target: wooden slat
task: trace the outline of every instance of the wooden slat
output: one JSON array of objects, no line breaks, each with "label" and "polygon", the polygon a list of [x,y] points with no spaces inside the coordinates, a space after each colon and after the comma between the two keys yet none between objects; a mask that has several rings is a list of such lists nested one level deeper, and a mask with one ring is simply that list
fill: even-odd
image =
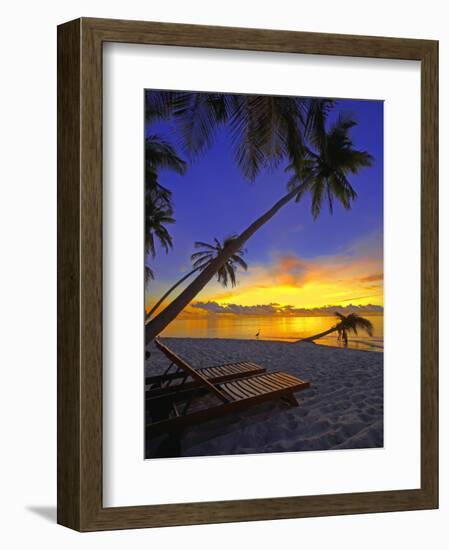
[{"label": "wooden slat", "polygon": [[228,376],[233,374],[233,372],[231,370],[224,366],[216,366],[218,367],[213,367],[213,371],[215,372],[217,376],[224,376],[222,375]]},{"label": "wooden slat", "polygon": [[210,378],[214,378],[214,375],[210,372],[208,368],[204,369],[201,369],[201,374],[202,374],[209,379]]},{"label": "wooden slat", "polygon": [[242,399],[246,397],[238,388],[237,389],[233,383],[234,382],[228,382],[223,384],[219,387],[223,387],[226,391],[228,393],[236,400],[238,400]]},{"label": "wooden slat", "polygon": [[260,366],[262,365],[259,365],[253,362],[247,362],[247,364],[253,367],[262,368],[264,368]]},{"label": "wooden slat", "polygon": [[235,374],[240,373],[244,371],[239,365],[233,364],[229,364],[231,365],[226,365],[226,370],[228,370],[231,374]]},{"label": "wooden slat", "polygon": [[279,378],[283,378],[284,379],[288,382],[293,385],[303,384],[304,383],[303,380],[297,378],[292,376],[287,373],[281,372],[278,373]]},{"label": "wooden slat", "polygon": [[155,343],[159,350],[163,352],[168,358],[168,359],[174,363],[182,369],[187,372],[195,379],[199,382],[207,386],[210,391],[218,397],[224,402],[228,402],[228,398],[217,386],[213,384],[204,376],[196,369],[158,340],[156,338]]},{"label": "wooden slat", "polygon": [[257,393],[257,394],[266,393],[272,391],[272,388],[270,388],[266,386],[258,380],[257,377],[253,377],[257,379],[255,379],[252,378],[247,380],[247,382],[251,388],[252,386]]},{"label": "wooden slat", "polygon": [[203,375],[204,371],[207,371],[208,375],[215,377],[219,375],[220,375],[220,371],[218,371],[213,367],[207,367],[205,370],[201,369],[200,371]]},{"label": "wooden slat", "polygon": [[244,399],[251,398],[254,394],[250,392],[239,384],[237,380],[231,382],[234,391],[239,393]]},{"label": "wooden slat", "polygon": [[255,391],[255,389],[247,384],[245,380],[239,379],[241,380],[237,380],[233,381],[233,384],[248,397],[252,397],[260,392]]},{"label": "wooden slat", "polygon": [[252,379],[253,384],[254,384],[261,389],[260,390],[264,392],[265,393],[274,391],[278,391],[280,389],[284,389],[274,385],[270,385],[265,378],[260,377],[254,377],[254,379]]},{"label": "wooden slat", "polygon": [[[265,369],[259,366],[258,366],[252,370],[236,370],[234,373],[227,369],[226,372],[222,372],[222,367],[214,367],[219,370],[220,374],[218,376],[214,376],[209,370],[210,367],[206,367],[198,369],[210,382],[215,384],[240,377],[248,377],[263,373]],[[151,384],[148,384],[148,380],[162,381],[163,377],[159,376],[160,377],[146,377],[146,398],[166,395],[171,394],[178,385],[174,385],[170,387],[165,387],[151,388]],[[207,389],[206,387],[198,383],[198,381],[192,379],[189,374],[182,386],[182,391],[190,390],[196,387]],[[177,377],[180,378],[187,374],[183,372]]]},{"label": "wooden slat", "polygon": [[240,372],[240,368],[237,365],[233,364],[228,364],[230,365],[226,365],[226,367],[230,372],[236,374],[234,373]]},{"label": "wooden slat", "polygon": [[247,388],[248,385],[256,390],[258,394],[263,393],[267,393],[271,392],[285,389],[290,386],[278,381],[275,376],[271,374],[265,375],[256,376],[245,379],[241,379],[234,382],[242,387]]},{"label": "wooden slat", "polygon": [[290,387],[295,384],[291,383],[281,379],[278,375],[277,377],[274,373],[266,376],[266,381],[282,389]]},{"label": "wooden slat", "polygon": [[248,371],[253,369],[254,368],[250,363],[246,362],[245,363],[241,363],[242,369],[244,369]]},{"label": "wooden slat", "polygon": [[[265,393],[267,392],[267,388],[263,386],[257,381],[253,380],[253,377],[246,379],[246,383],[247,383],[249,387],[253,388],[254,392],[258,394]],[[268,389],[268,391],[273,391],[270,389]]]}]

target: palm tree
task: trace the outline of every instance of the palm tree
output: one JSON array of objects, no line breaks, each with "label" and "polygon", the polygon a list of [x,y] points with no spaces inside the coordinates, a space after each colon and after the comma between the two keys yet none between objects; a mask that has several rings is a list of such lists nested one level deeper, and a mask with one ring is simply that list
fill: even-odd
[{"label": "palm tree", "polygon": [[[175,222],[173,217],[171,208],[167,206],[158,206],[162,202],[151,197],[146,200],[145,213],[145,254],[155,259],[156,253],[156,248],[155,237],[166,252],[173,246],[172,238],[165,224],[171,224]],[[145,268],[146,280],[153,279],[154,274],[150,266],[146,263]],[[150,193],[145,194],[150,196]]]},{"label": "palm tree", "polygon": [[[168,169],[176,172],[181,175],[185,173],[187,165],[185,161],[180,158],[171,144],[157,135],[149,135],[145,141],[145,255],[154,258],[156,254],[155,238],[166,252],[173,246],[172,239],[166,226],[175,222],[173,215],[173,209],[171,201],[171,192],[159,183],[159,170]],[[150,266],[146,262],[145,269],[145,277],[147,281],[154,278],[154,274]]]},{"label": "palm tree", "polygon": [[[145,119],[147,124],[174,117],[180,128],[184,148],[190,157],[195,157],[211,145],[217,127],[228,122],[231,135],[236,161],[242,172],[249,180],[254,180],[261,168],[267,166],[276,167],[283,158],[288,157],[292,165],[299,169],[304,151],[304,136],[310,134],[321,135],[326,114],[334,104],[334,100],[275,96],[242,95],[217,93],[200,93],[145,90]],[[170,191],[158,183],[159,168],[167,168],[184,175],[187,166],[168,142],[156,134],[145,138],[145,181],[150,204],[148,211],[153,211],[155,207],[166,209],[167,216],[171,218],[173,211]],[[155,277],[151,267],[145,264],[146,281]],[[166,238],[161,244],[166,251],[172,246],[171,239]],[[146,233],[153,232],[151,223],[147,223]]]},{"label": "palm tree", "polygon": [[[225,238],[222,245],[216,237],[213,244],[197,241],[194,245],[196,249],[203,249],[192,254],[191,258],[193,269],[185,275],[172,286],[167,291],[158,301],[149,312],[146,318],[146,323],[160,306],[169,294],[170,294],[181,284],[192,275],[197,272],[203,270],[228,247],[236,236],[235,235]],[[246,271],[248,267],[242,257],[246,251],[239,249],[232,254],[223,266],[221,266],[217,272],[217,280],[226,288],[229,280],[234,288],[237,283],[235,274],[238,266]]]},{"label": "palm tree", "polygon": [[366,152],[355,149],[349,135],[349,131],[356,123],[352,117],[340,116],[328,132],[324,126],[325,116],[322,116],[322,128],[318,123],[316,131],[311,134],[311,148],[304,147],[302,155],[303,162],[298,166],[294,159],[287,169],[295,172],[288,185],[288,192],[230,243],[228,247],[203,270],[197,276],[184,291],[177,296],[168,306],[146,325],[146,342],[151,341],[188,305],[232,255],[244,246],[248,239],[263,226],[284,206],[293,200],[298,202],[305,193],[310,193],[312,200],[312,214],[315,219],[320,212],[325,199],[332,214],[334,198],[338,200],[348,211],[357,195],[348,179],[348,175],[357,173],[363,167],[372,166],[373,157]]},{"label": "palm tree", "polygon": [[367,319],[352,313],[346,316],[338,312],[334,313],[338,317],[339,321],[336,325],[325,331],[298,341],[314,341],[327,335],[336,332],[338,333],[338,340],[343,340],[344,345],[347,346],[348,342],[348,334],[352,332],[356,335],[358,334],[358,330],[364,330],[369,336],[373,336],[373,324]]},{"label": "palm tree", "polygon": [[162,92],[157,98],[152,94],[149,103],[147,116],[151,118],[158,109],[166,118],[170,112],[179,124],[185,151],[194,158],[212,144],[217,128],[224,123],[228,125],[236,162],[244,176],[253,181],[262,168],[278,166],[283,159],[289,158],[291,163],[300,167],[304,146],[304,140],[307,134],[312,133],[318,134],[322,132],[323,122],[327,114],[335,102],[329,99],[319,99],[295,97],[241,94],[174,92]]}]

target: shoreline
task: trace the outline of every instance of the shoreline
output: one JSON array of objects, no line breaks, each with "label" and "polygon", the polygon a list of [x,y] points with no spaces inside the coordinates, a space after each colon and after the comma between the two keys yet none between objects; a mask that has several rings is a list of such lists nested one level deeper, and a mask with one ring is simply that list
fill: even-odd
[{"label": "shoreline", "polygon": [[[296,340],[290,339],[287,337],[275,339],[253,338],[239,338],[217,337],[211,337],[207,338],[200,336],[167,336],[161,335],[160,338],[170,340],[212,340],[236,342],[266,342],[292,344],[309,344],[323,348],[328,348],[336,350],[351,350],[359,352],[383,353],[384,349],[383,346],[377,346],[373,344],[366,343],[362,341],[361,344],[368,346],[375,348],[375,349],[354,348],[350,346],[346,347],[336,346],[330,345],[308,340],[307,338]],[[359,343],[359,341],[352,340],[357,343]]]}]

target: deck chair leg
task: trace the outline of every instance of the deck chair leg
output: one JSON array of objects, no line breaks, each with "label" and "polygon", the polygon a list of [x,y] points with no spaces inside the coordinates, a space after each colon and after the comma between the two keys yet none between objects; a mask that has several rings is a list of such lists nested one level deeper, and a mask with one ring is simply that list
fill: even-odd
[{"label": "deck chair leg", "polygon": [[299,404],[293,393],[292,394],[284,396],[284,398],[283,399],[288,403],[293,406],[299,406]]}]

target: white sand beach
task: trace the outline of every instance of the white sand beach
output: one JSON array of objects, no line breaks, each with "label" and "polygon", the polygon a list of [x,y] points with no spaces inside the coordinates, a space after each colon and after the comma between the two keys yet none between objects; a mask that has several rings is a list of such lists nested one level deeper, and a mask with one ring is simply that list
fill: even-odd
[{"label": "white sand beach", "polygon": [[[181,456],[195,456],[338,449],[383,447],[383,353],[327,347],[305,342],[293,344],[289,342],[222,339],[163,338],[163,342],[195,367],[203,367],[247,360],[256,362],[270,371],[284,371],[310,383],[311,387],[295,394],[300,406],[293,407],[280,400],[260,404],[238,414],[230,415],[188,428],[183,435],[181,443]],[[147,376],[163,372],[168,365],[167,359],[154,346],[150,344],[151,357],[146,361],[145,372]]]}]

